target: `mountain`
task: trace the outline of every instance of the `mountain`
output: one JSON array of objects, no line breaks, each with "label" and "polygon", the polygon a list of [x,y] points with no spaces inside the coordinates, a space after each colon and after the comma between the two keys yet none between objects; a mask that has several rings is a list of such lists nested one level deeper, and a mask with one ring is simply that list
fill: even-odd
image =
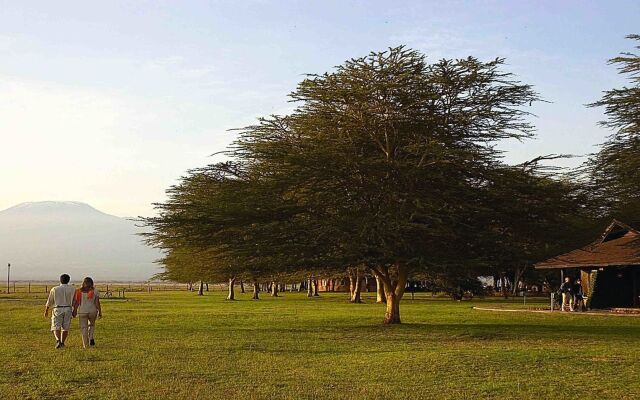
[{"label": "mountain", "polygon": [[104,213],[84,203],[76,202],[60,202],[47,201],[23,203],[0,212],[0,267],[4,267],[8,262],[12,263],[12,279],[56,280],[61,273],[69,273],[73,280],[80,280],[86,275],[98,280],[145,280],[161,270],[154,262],[160,257],[160,252],[145,245],[137,234],[142,230],[132,221]]}]

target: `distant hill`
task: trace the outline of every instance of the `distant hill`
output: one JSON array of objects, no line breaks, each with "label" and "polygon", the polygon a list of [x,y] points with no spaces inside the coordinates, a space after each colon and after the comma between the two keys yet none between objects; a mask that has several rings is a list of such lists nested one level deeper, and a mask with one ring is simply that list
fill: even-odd
[{"label": "distant hill", "polygon": [[12,263],[12,279],[22,279],[55,280],[62,273],[69,273],[75,282],[85,276],[91,276],[98,280],[146,280],[159,271],[159,267],[153,262],[161,256],[158,251],[143,244],[140,237],[135,234],[141,230],[132,221],[104,213],[84,203],[76,202],[57,202],[48,201],[23,203],[0,212],[0,270],[4,270],[7,262]]}]

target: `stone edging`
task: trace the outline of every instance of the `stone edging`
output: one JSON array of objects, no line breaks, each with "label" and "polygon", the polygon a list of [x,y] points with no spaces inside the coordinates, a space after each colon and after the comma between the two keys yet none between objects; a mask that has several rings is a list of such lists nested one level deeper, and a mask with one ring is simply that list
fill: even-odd
[{"label": "stone edging", "polygon": [[574,315],[586,315],[609,316],[636,317],[640,317],[640,314],[626,313],[600,312],[589,311],[587,312],[562,312],[558,310],[552,312],[549,310],[537,310],[515,309],[504,309],[496,308],[478,307],[474,306],[472,309],[482,311],[505,312],[519,312],[540,313],[551,314]]}]

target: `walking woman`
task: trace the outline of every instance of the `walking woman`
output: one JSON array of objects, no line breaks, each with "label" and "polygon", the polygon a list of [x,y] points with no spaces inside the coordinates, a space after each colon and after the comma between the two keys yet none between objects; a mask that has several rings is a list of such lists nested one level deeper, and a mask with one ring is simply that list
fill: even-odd
[{"label": "walking woman", "polygon": [[95,346],[94,335],[95,324],[97,317],[102,318],[102,313],[98,290],[94,288],[94,283],[91,277],[86,277],[83,281],[81,288],[75,291],[73,306],[74,305],[73,315],[79,317],[80,328],[82,336],[83,348]]}]

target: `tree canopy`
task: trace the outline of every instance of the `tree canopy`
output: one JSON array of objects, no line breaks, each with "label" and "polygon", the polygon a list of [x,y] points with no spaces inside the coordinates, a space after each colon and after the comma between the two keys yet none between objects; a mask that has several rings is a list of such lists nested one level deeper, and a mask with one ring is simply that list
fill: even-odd
[{"label": "tree canopy", "polygon": [[533,137],[534,131],[527,108],[540,98],[530,85],[518,81],[512,74],[503,71],[504,59],[483,62],[473,57],[456,60],[442,60],[429,64],[421,53],[403,46],[349,60],[326,74],[307,76],[290,96],[297,106],[290,115],[264,117],[254,125],[238,130],[238,138],[227,151],[230,161],[190,171],[179,184],[169,189],[169,200],[157,205],[159,216],[145,220],[153,229],[147,241],[170,252],[206,254],[206,267],[230,276],[247,275],[267,277],[277,274],[301,273],[311,275],[334,273],[353,267],[366,267],[382,282],[387,300],[385,323],[400,323],[400,303],[410,274],[430,272],[474,276],[498,263],[528,262],[550,246],[549,229],[562,227],[578,209],[574,186],[543,173],[533,163],[516,166],[505,165],[496,144],[505,139],[524,140]]},{"label": "tree canopy", "polygon": [[[600,100],[589,105],[593,107],[603,107],[607,118],[600,124],[614,131],[597,154],[591,157],[584,167],[588,181],[587,188],[594,197],[601,216],[615,217],[632,224],[640,223],[640,157],[640,56],[632,53],[624,53],[608,61],[611,64],[617,66],[619,73],[628,78],[629,86],[607,90]],[[640,41],[640,35],[628,35],[629,40]],[[635,49],[640,49],[640,45],[636,45]]]}]

